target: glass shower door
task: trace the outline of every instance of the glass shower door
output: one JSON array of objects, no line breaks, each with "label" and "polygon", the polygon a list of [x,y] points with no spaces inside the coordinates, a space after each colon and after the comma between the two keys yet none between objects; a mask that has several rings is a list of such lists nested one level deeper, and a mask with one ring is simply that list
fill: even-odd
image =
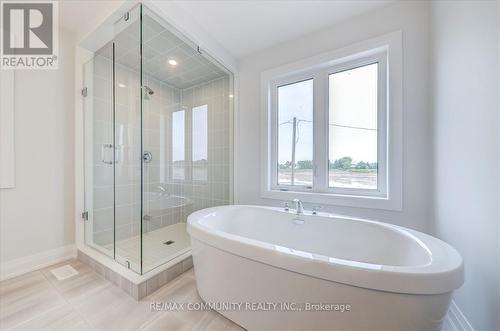
[{"label": "glass shower door", "polygon": [[114,71],[115,75],[114,96],[115,117],[114,122],[114,137],[116,154],[115,173],[115,260],[138,273],[142,273],[141,229],[142,225],[142,116],[141,101],[142,97],[141,80],[141,32],[140,5],[127,12],[114,26],[115,30]]},{"label": "glass shower door", "polygon": [[84,87],[82,91],[84,111],[84,161],[85,209],[84,218],[86,218],[85,227],[85,242],[90,246],[109,256],[114,258],[114,183],[113,122],[113,44],[111,43],[99,50],[91,60],[84,65],[83,72]]},{"label": "glass shower door", "polygon": [[143,274],[181,255],[188,257],[190,242],[186,229],[186,217],[195,210],[232,203],[232,74],[174,28],[140,3],[114,23],[114,39],[97,51],[94,58],[84,66],[85,83],[87,96],[84,100],[85,122],[85,203],[89,218],[85,225],[85,243],[104,253],[131,270]]},{"label": "glass shower door", "polygon": [[115,38],[95,53],[94,58],[84,65],[84,116],[85,202],[85,242],[90,246],[109,256],[128,268],[142,274],[141,230],[142,226],[142,151],[142,122],[140,68],[141,59],[140,52],[141,39],[140,6],[137,6],[115,23]]}]

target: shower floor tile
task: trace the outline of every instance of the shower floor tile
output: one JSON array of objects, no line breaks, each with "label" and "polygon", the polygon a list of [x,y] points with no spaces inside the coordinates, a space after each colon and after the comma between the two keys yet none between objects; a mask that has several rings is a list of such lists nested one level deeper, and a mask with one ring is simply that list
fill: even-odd
[{"label": "shower floor tile", "polygon": [[[153,231],[149,232],[143,234],[143,272],[146,272],[160,265],[185,252],[190,246],[190,239],[186,229],[186,223],[178,223],[169,226],[163,227]],[[127,260],[138,266],[140,264],[141,242],[140,235],[122,240],[116,242],[116,255],[120,258]],[[113,250],[113,245],[111,244],[104,247]],[[164,243],[168,241],[174,241],[169,245]]]}]

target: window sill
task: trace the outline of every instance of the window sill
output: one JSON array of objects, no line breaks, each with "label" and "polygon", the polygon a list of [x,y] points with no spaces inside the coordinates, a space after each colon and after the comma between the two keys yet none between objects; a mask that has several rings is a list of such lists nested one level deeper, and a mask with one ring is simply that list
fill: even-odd
[{"label": "window sill", "polygon": [[389,210],[398,211],[402,211],[402,201],[401,197],[386,197],[368,196],[346,195],[326,193],[291,191],[265,190],[260,193],[262,198],[275,200],[290,201],[294,199],[299,199],[305,202],[319,204],[363,208]]}]

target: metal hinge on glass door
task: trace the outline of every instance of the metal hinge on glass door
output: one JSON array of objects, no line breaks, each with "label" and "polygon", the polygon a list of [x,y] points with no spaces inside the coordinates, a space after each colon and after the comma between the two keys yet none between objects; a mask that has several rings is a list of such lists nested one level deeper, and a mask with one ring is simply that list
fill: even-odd
[{"label": "metal hinge on glass door", "polygon": [[84,87],[83,89],[82,87],[81,94],[83,97],[87,97],[88,93],[88,91],[87,87]]},{"label": "metal hinge on glass door", "polygon": [[88,211],[83,211],[81,215],[83,220],[86,221],[88,221]]}]

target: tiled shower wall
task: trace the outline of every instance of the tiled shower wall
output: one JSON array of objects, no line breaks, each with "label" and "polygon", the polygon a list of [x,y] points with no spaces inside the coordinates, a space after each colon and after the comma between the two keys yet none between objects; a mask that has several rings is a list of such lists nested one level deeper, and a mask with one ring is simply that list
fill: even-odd
[{"label": "tiled shower wall", "polygon": [[[141,189],[140,184],[141,176],[140,157],[141,131],[139,74],[136,72],[116,63],[116,107],[115,111],[116,121],[115,129],[116,159],[115,173],[116,195],[116,240],[125,239],[140,234],[141,206]],[[113,158],[111,148],[105,148],[102,154],[103,144],[113,144],[112,81],[112,63],[107,57],[97,56],[94,61],[94,91],[93,95],[94,153],[93,238],[95,244],[105,246],[113,243],[113,165],[102,163],[102,155],[107,162]],[[161,174],[169,163],[167,158],[160,164],[160,155],[165,156],[165,151],[160,152],[161,147],[166,148],[166,142],[160,139],[165,137],[169,114],[180,104],[180,91],[170,87],[150,77],[145,77],[145,84],[153,88],[154,94],[144,102],[143,119],[145,150],[149,150],[153,155],[152,161],[145,166],[145,191],[154,190],[160,180]]]},{"label": "tiled shower wall", "polygon": [[[229,204],[231,200],[230,196],[232,160],[230,147],[231,143],[232,119],[230,110],[229,83],[228,76],[186,89],[180,90],[180,103],[170,104],[167,109],[163,109],[158,113],[148,111],[148,105],[155,97],[145,102],[145,150],[150,150],[153,155],[153,161],[145,166],[145,191],[158,192],[159,185],[165,188],[169,194],[184,200],[181,207],[170,209],[161,215],[157,215],[149,208],[153,204],[145,199],[145,213],[153,215],[152,219],[144,222],[144,232],[150,231],[179,222],[186,222],[187,216],[194,211],[208,207]],[[208,114],[207,147],[206,180],[198,180],[192,179],[193,164],[192,160],[192,108],[207,105]],[[173,178],[172,156],[172,145],[178,143],[173,139],[172,130],[172,114],[176,111],[184,111],[185,117],[185,169],[186,179],[182,180]],[[150,87],[155,91],[158,81],[152,78]],[[152,109],[158,109],[152,102]],[[154,157],[160,152],[160,159]]]},{"label": "tiled shower wall", "polygon": [[[230,106],[232,101],[229,89],[229,78],[225,77],[183,90],[169,86],[150,76],[146,76],[143,82],[155,92],[143,104],[143,129],[144,149],[153,155],[151,162],[144,164],[144,192],[159,192],[159,186],[166,188],[167,194],[179,207],[157,210],[158,203],[149,201],[149,197],[146,193],[144,197],[144,214],[152,216],[143,222],[143,232],[148,232],[164,226],[186,221],[187,215],[196,210],[212,206],[227,204],[231,202],[231,171],[232,167],[231,148],[232,116]],[[140,196],[140,142],[140,121],[139,76],[137,72],[116,64],[116,165],[115,169],[116,181],[116,241],[139,235],[141,215]],[[112,62],[103,56],[97,56],[94,61],[93,112],[94,161],[93,182],[94,188],[93,201],[93,242],[105,247],[113,242],[113,166],[102,162],[102,145],[113,143],[112,90]],[[191,171],[193,165],[189,162],[192,149],[191,113],[193,107],[207,105],[208,113],[208,159],[206,165],[206,180],[173,180],[172,175],[172,144],[176,144],[172,136],[172,113],[181,110],[185,111],[185,139],[186,171]],[[104,147],[104,160],[112,160],[112,150]]]}]

